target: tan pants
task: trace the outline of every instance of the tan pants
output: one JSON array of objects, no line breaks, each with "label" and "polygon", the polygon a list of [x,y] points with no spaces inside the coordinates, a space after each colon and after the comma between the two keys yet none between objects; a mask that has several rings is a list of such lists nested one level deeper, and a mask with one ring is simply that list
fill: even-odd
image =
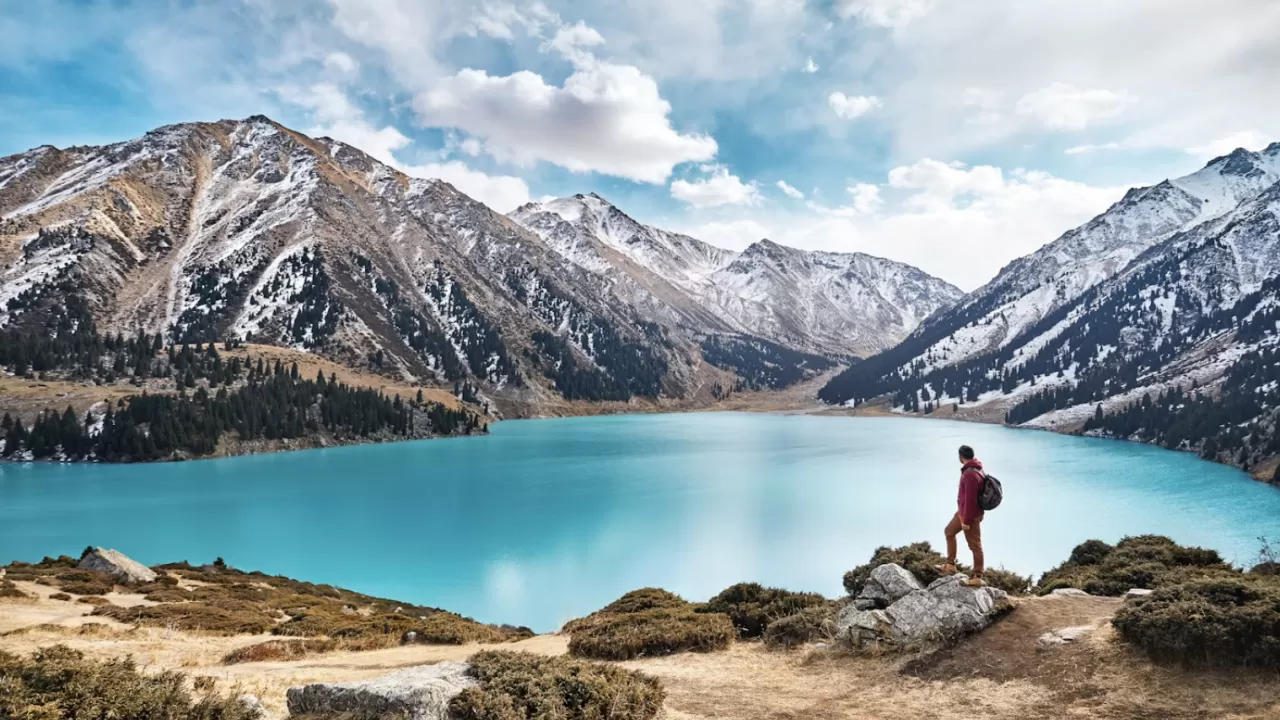
[{"label": "tan pants", "polygon": [[968,529],[962,529],[961,519],[957,512],[945,529],[947,556],[947,562],[955,565],[957,558],[957,535],[963,531],[969,548],[973,555],[973,577],[980,577],[984,571],[984,558],[981,540],[981,522],[983,517],[981,513],[970,523]]}]

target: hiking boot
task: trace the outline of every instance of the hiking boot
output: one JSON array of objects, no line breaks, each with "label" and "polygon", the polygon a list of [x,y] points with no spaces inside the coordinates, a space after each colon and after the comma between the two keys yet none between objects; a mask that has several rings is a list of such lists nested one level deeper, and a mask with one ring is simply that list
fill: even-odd
[{"label": "hiking boot", "polygon": [[983,587],[985,584],[981,577],[975,577],[971,577],[962,582],[963,585],[967,587]]},{"label": "hiking boot", "polygon": [[957,573],[957,568],[955,564],[947,561],[946,563],[934,566],[937,571],[943,575],[952,575]]}]

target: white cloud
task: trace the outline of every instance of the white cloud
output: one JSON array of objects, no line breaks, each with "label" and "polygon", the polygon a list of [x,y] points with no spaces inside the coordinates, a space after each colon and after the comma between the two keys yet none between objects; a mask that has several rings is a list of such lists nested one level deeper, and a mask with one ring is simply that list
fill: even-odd
[{"label": "white cloud", "polygon": [[325,69],[330,73],[338,75],[353,75],[359,68],[358,62],[345,52],[332,52],[326,55],[324,62]]},{"label": "white cloud", "polygon": [[1015,110],[1019,114],[1033,119],[1052,130],[1082,130],[1100,121],[1117,117],[1133,103],[1133,99],[1125,94],[1103,89],[1082,89],[1066,83],[1055,82],[1045,87],[1022,96],[1017,103]]},{"label": "white cloud", "polygon": [[648,183],[664,183],[676,165],[691,161],[708,161],[716,155],[717,142],[705,134],[676,132],[669,121],[670,104],[660,96],[656,81],[634,67],[601,62],[578,50],[582,56],[574,58],[576,68],[560,88],[546,83],[541,76],[524,70],[507,76],[491,76],[481,70],[467,69],[445,79],[413,101],[420,118],[426,125],[456,128],[480,139],[486,152],[501,161],[527,165],[542,159],[576,172],[594,171]]},{"label": "white cloud", "polygon": [[838,90],[828,96],[828,104],[839,118],[849,120],[857,118],[881,106],[883,102],[876,96],[848,96]]},{"label": "white cloud", "polygon": [[1228,154],[1238,148],[1253,150],[1260,150],[1275,141],[1272,136],[1256,131],[1242,131],[1229,134],[1204,144],[1186,149],[1187,153],[1201,160],[1208,160]]},{"label": "white cloud", "polygon": [[758,201],[760,196],[755,182],[744,183],[735,175],[730,174],[726,167],[713,167],[711,176],[690,182],[682,179],[673,181],[670,186],[670,192],[673,197],[696,208],[715,207],[726,205],[750,205]]},{"label": "white cloud", "polygon": [[804,199],[804,193],[798,189],[790,185],[782,180],[778,180],[776,186],[786,195],[794,199]]},{"label": "white cloud", "polygon": [[846,189],[852,197],[852,207],[859,215],[873,212],[883,204],[880,194],[880,188],[873,184],[860,183]]},{"label": "white cloud", "polygon": [[1063,152],[1067,155],[1073,155],[1086,154],[1101,151],[1120,150],[1126,148],[1122,143],[1114,142],[1099,144],[1087,144],[1070,147]]},{"label": "white cloud", "polygon": [[558,23],[558,16],[539,1],[519,9],[510,3],[486,3],[479,13],[475,14],[463,29],[464,33],[470,35],[484,35],[498,39],[510,41],[515,39],[514,27],[523,27],[529,34],[537,36],[541,34],[545,26]]},{"label": "white cloud", "polygon": [[932,10],[934,0],[841,0],[837,6],[837,14],[846,19],[857,16],[864,22],[878,26],[892,28],[901,28],[926,15]]},{"label": "white cloud", "polygon": [[[1128,148],[1184,151],[1246,128],[1280,138],[1280,93],[1260,90],[1277,87],[1274,69],[1280,66],[1280,6],[1249,0],[1224,0],[1208,3],[1192,0],[1079,0],[1067,3],[1027,3],[1020,0],[970,0],[966,2],[939,2],[904,30],[883,36],[873,51],[851,42],[844,54],[828,63],[869,67],[872,54],[878,72],[892,75],[894,82],[877,85],[885,102],[884,124],[893,131],[894,157],[913,160],[925,156],[951,158],[1017,143],[1039,149],[1032,134],[1047,129],[1091,128],[1104,123],[1114,129],[1107,138],[1082,140],[1099,144],[1115,140]],[[1034,95],[1054,83],[1080,90],[1083,112],[1055,110],[1049,93]],[[965,102],[965,89],[976,86],[1004,95],[1000,108],[987,110]],[[1032,115],[1015,112],[1018,100],[1032,94],[1022,107]],[[1194,169],[1188,165],[1159,172],[1173,174]]]},{"label": "white cloud", "polygon": [[812,57],[809,57],[803,69],[803,72],[812,74],[817,72],[820,68],[814,61]]},{"label": "white cloud", "polygon": [[768,237],[780,243],[810,249],[844,252],[859,251],[909,263],[970,291],[990,279],[1009,261],[1033,251],[1106,209],[1123,195],[1125,187],[1093,187],[1038,171],[945,163],[928,159],[891,170],[884,184],[858,184],[848,188],[850,203],[834,208],[811,203],[805,213],[763,208],[746,216],[681,227],[688,234],[726,247],[741,248],[751,238]]},{"label": "white cloud", "polygon": [[413,177],[442,179],[452,184],[462,192],[500,212],[508,212],[529,200],[529,189],[525,181],[518,177],[489,175],[471,168],[459,161],[430,162],[423,164],[402,163],[395,156],[395,152],[409,147],[413,141],[393,126],[375,127],[336,85],[321,83],[304,89],[284,88],[279,93],[286,100],[310,111],[318,125],[307,132],[314,136],[328,136],[362,150],[372,157]]},{"label": "white cloud", "polygon": [[560,27],[552,40],[547,43],[547,48],[556,50],[566,57],[575,58],[582,48],[592,47],[604,44],[604,38],[599,32],[579,20],[575,25]]}]

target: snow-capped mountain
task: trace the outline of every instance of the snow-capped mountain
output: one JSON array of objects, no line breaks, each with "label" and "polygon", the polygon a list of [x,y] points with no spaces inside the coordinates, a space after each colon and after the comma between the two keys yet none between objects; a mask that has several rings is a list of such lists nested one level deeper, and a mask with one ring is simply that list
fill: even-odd
[{"label": "snow-capped mountain", "polygon": [[[442,181],[410,178],[340,141],[307,137],[259,115],[246,120],[166,126],[133,140],[100,147],[41,148],[0,159],[0,326],[39,333],[55,326],[67,295],[83,298],[100,333],[160,333],[176,343],[234,337],[321,353],[348,364],[434,385],[470,384],[508,413],[540,413],[566,399],[627,401],[633,398],[683,398],[752,377],[747,386],[780,386],[829,366],[830,359],[813,355],[851,352],[900,338],[926,313],[952,298],[949,286],[913,270],[875,260],[800,255],[778,266],[760,259],[758,276],[743,269],[755,253],[739,255],[682,235],[643,226],[596,196],[577,196],[501,216]],[[859,341],[841,344],[836,333],[805,335],[820,324],[825,331],[843,327]],[[806,294],[772,308],[775,295]],[[871,324],[856,325],[862,306]],[[939,287],[939,301],[925,297]]]},{"label": "snow-capped mountain", "polygon": [[[829,402],[857,402],[888,394],[896,407],[924,411],[955,403],[962,413],[1006,413],[1007,422],[1048,427],[1078,427],[1088,419],[1090,431],[1129,435],[1189,448],[1243,447],[1231,429],[1257,427],[1264,438],[1276,430],[1271,415],[1280,405],[1272,376],[1278,367],[1266,360],[1280,341],[1280,149],[1280,142],[1260,152],[1236,150],[1188,176],[1131,192],[1104,214],[1031,255],[1010,264],[1000,276],[949,311],[930,320],[901,345],[854,368],[831,382],[821,395]],[[1172,437],[1140,434],[1177,426],[1192,406],[1199,417],[1197,429]],[[1130,404],[1156,406],[1167,399],[1174,407],[1158,420],[1134,420]],[[1243,458],[1221,458],[1245,463],[1258,457],[1259,448],[1247,448]],[[1201,391],[1204,401],[1188,397],[1193,390]],[[1231,419],[1220,428],[1211,418]]]},{"label": "snow-capped mountain", "polygon": [[515,412],[534,411],[560,396],[592,400],[681,395],[696,385],[697,346],[631,305],[615,301],[607,281],[566,261],[534,235],[443,182],[410,178],[340,142],[306,137],[260,116],[245,120],[164,127],[132,141],[102,147],[42,148],[0,160],[0,322],[11,327],[42,327],[67,292],[85,297],[102,332],[160,332],[179,342],[234,336],[324,353],[351,364],[442,385],[473,380]]},{"label": "snow-capped mountain", "polygon": [[641,224],[599,196],[591,193],[525,205],[511,214],[512,219],[538,234],[549,246],[580,267],[605,276],[625,276],[651,289],[655,298],[672,306],[688,323],[706,332],[732,331],[752,335],[788,347],[816,353],[866,355],[892,346],[932,313],[953,303],[963,295],[958,289],[911,266],[859,253],[845,254],[802,251],[761,239],[739,254],[684,235]]}]

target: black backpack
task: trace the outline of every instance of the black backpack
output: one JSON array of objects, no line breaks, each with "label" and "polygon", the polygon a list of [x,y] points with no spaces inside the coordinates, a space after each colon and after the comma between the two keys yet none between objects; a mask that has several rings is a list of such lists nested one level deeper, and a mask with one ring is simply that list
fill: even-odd
[{"label": "black backpack", "polygon": [[999,506],[1003,498],[1003,491],[1001,482],[996,478],[987,474],[984,470],[979,470],[983,478],[982,484],[978,492],[978,504],[981,510],[988,511],[995,509]]}]

